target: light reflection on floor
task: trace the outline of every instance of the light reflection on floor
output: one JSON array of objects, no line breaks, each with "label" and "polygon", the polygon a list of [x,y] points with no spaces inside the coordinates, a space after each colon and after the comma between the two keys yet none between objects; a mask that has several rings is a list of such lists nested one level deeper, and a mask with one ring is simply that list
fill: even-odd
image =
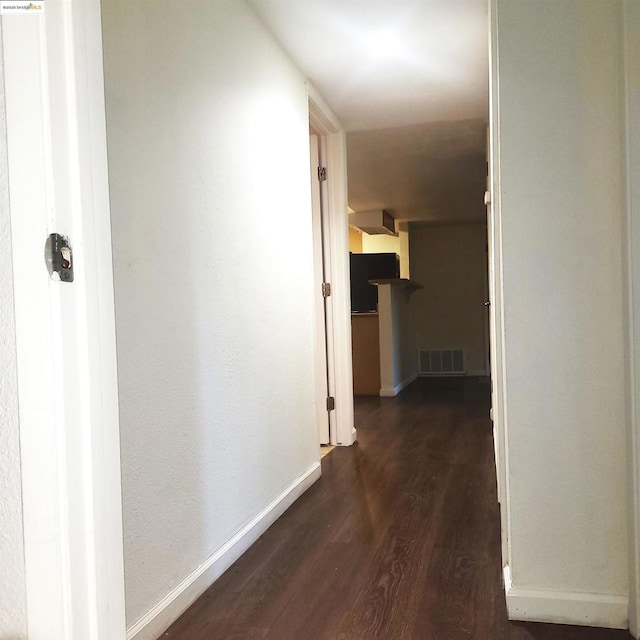
[{"label": "light reflection on floor", "polygon": [[335,446],[329,445],[321,445],[320,449],[321,459],[325,457],[327,455],[335,448]]}]

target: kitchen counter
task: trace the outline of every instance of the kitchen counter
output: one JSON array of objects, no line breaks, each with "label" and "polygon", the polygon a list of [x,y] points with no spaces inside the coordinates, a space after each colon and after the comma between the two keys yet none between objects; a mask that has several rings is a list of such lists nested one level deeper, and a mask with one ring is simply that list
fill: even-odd
[{"label": "kitchen counter", "polygon": [[379,395],[381,383],[380,368],[379,323],[379,314],[375,312],[368,312],[364,313],[351,313],[352,337],[353,381],[354,395]]}]

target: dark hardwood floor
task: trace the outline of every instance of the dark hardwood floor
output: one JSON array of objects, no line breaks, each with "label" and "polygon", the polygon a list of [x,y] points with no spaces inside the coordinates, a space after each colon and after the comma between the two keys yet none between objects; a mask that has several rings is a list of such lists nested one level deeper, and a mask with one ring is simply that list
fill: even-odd
[{"label": "dark hardwood floor", "polygon": [[322,460],[323,477],[161,637],[173,640],[452,640],[471,638],[479,640],[620,640],[632,638],[627,632],[580,627],[508,622],[501,583],[499,514],[495,486],[488,383],[475,379],[419,379],[395,399],[356,399],[357,446],[336,449]]}]

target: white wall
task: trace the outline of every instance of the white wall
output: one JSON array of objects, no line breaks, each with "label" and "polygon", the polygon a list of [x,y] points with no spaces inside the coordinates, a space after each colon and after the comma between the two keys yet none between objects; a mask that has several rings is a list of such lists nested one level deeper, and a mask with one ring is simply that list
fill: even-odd
[{"label": "white wall", "polygon": [[511,574],[510,613],[515,616],[609,625],[626,624],[627,569],[624,366],[623,362],[622,207],[621,3],[596,0],[498,0],[499,100],[500,188],[493,201],[500,201],[506,390],[507,477],[510,522],[508,562]]},{"label": "white wall", "polygon": [[121,418],[127,618],[130,627],[202,563],[210,560],[239,530],[302,475],[318,466],[314,397],[312,225],[309,187],[308,108],[305,81],[244,3],[237,0],[183,4],[167,0],[139,2],[113,0],[103,3],[107,112],[112,213]]},{"label": "white wall", "polygon": [[1,36],[0,28],[0,505],[0,638],[19,640],[27,638],[22,510],[21,481],[15,338],[13,291],[7,162],[6,119],[5,112]]},{"label": "white wall", "polygon": [[413,295],[412,305],[415,319],[418,350],[464,349],[466,371],[476,374],[486,374],[486,332],[487,310],[484,304],[487,298],[487,279],[486,228],[483,223],[420,226],[412,223],[409,236],[412,278],[424,287]]},{"label": "white wall", "polygon": [[418,361],[415,332],[415,319],[412,310],[412,297],[415,293],[413,289],[399,284],[386,284],[378,286],[379,332],[381,385],[380,395],[384,397],[394,397],[417,377]]}]

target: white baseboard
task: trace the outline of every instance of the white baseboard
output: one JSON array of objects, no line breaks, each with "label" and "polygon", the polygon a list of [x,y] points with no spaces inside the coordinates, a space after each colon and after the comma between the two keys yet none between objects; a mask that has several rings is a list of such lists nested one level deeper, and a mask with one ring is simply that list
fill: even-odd
[{"label": "white baseboard", "polygon": [[319,462],[315,462],[305,473],[301,475],[216,552],[207,559],[127,631],[127,640],[155,640],[214,582],[284,513],[289,506],[320,478],[321,467]]},{"label": "white baseboard", "polygon": [[350,433],[350,440],[347,442],[340,442],[336,443],[336,446],[350,446],[354,444],[356,442],[357,438],[357,432],[355,427],[352,427]]},{"label": "white baseboard", "polygon": [[509,619],[516,620],[624,629],[628,627],[628,597],[592,593],[566,592],[520,588],[513,586],[511,579],[509,566],[505,566],[503,570],[508,614]]},{"label": "white baseboard", "polygon": [[393,387],[387,387],[381,388],[379,393],[380,397],[394,397],[410,384],[417,379],[418,375],[419,374],[415,373],[407,378],[403,381]]}]

